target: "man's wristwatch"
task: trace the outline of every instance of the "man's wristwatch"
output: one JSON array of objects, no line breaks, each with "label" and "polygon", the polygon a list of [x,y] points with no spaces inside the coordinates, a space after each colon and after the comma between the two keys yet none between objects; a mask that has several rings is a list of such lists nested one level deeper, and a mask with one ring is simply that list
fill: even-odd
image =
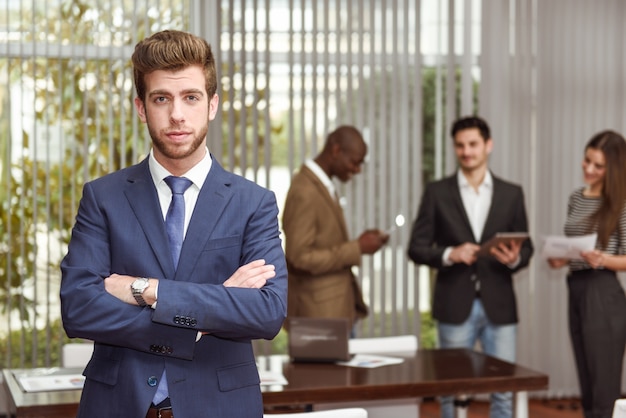
[{"label": "man's wristwatch", "polygon": [[149,286],[149,282],[147,278],[137,278],[131,285],[131,290],[133,295],[139,306],[143,307],[147,306],[147,304],[143,297],[143,293]]}]

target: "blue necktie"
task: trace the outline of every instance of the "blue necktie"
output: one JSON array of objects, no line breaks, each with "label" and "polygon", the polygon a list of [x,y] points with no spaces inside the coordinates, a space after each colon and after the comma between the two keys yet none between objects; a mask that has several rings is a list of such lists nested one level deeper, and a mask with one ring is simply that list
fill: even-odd
[{"label": "blue necktie", "polygon": [[[165,221],[170,246],[170,250],[175,269],[178,263],[180,253],[184,237],[184,230],[185,208],[184,193],[192,183],[189,179],[183,177],[168,176],[164,180],[170,188],[172,192],[172,197]],[[169,396],[167,384],[166,371],[164,370],[162,375],[156,392],[153,399],[153,403],[157,405]]]},{"label": "blue necktie", "polygon": [[172,191],[172,199],[166,217],[165,223],[170,245],[170,249],[175,269],[178,263],[180,253],[184,237],[184,230],[185,208],[184,193],[192,183],[189,179],[183,177],[168,176],[164,180]]}]

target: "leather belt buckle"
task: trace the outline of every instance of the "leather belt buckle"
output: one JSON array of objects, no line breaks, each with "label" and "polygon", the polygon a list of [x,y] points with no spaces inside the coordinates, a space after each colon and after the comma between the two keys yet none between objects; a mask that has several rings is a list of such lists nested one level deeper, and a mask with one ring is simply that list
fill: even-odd
[{"label": "leather belt buckle", "polygon": [[173,418],[172,408],[173,407],[169,406],[167,407],[163,407],[159,408],[153,407],[149,408],[148,413],[146,418]]}]

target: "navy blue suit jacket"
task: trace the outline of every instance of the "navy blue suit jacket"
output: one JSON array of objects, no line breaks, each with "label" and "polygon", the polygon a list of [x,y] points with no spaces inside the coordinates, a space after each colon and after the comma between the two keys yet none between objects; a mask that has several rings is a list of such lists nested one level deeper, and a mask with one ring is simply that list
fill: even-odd
[{"label": "navy blue suit jacket", "polygon": [[[260,338],[271,339],[278,333],[286,315],[287,272],[279,235],[276,200],[273,193],[241,177],[225,171],[215,160],[198,197],[183,245],[177,270],[173,267],[164,221],[146,159],[141,163],[85,184],[67,255],[62,262],[61,304],[63,324],[68,336],[95,340],[94,355],[84,371],[86,379],[79,410],[79,417],[109,416],[126,417],[144,417],[156,390],[156,382],[166,367],[171,401],[176,418],[221,417],[260,417],[263,411],[259,380],[251,340]],[[104,291],[103,279],[113,273],[159,279],[157,309],[126,304]],[[222,285],[240,266],[256,259],[263,259],[276,267],[276,276],[260,289],[228,288]],[[197,331],[209,332],[196,342]]]},{"label": "navy blue suit jacket", "polygon": [[528,232],[528,227],[523,192],[520,186],[502,180],[493,176],[493,194],[491,204],[481,238],[476,241],[462,201],[456,174],[445,178],[427,185],[423,194],[417,218],[414,223],[408,250],[408,255],[415,263],[427,265],[437,269],[432,311],[434,318],[447,323],[460,324],[468,318],[476,295],[475,280],[480,280],[480,296],[487,316],[494,324],[510,324],[518,322],[516,302],[512,280],[512,274],[527,266],[533,253],[533,246],[530,239],[523,243],[520,253],[520,262],[513,270],[492,257],[481,257],[471,266],[459,263],[448,266],[443,265],[442,257],[446,247],[453,247],[467,242],[482,244],[499,232]]}]

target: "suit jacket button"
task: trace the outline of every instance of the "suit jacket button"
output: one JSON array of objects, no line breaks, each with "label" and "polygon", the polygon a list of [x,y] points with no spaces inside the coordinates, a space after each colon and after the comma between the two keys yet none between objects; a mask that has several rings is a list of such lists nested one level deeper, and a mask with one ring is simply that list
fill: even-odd
[{"label": "suit jacket button", "polygon": [[148,385],[152,387],[156,386],[158,382],[158,379],[154,376],[150,376],[147,381]]}]

